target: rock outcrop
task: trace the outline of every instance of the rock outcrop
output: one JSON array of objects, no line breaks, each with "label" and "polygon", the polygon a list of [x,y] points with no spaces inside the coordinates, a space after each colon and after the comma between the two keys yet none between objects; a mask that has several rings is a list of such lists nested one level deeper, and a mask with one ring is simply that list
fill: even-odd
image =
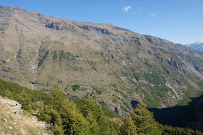
[{"label": "rock outcrop", "polygon": [[38,121],[37,119],[32,117],[29,115],[22,113],[21,106],[18,102],[4,98],[3,99],[0,95],[0,135],[13,135],[15,134],[28,135],[32,134],[37,135],[47,135],[52,134],[51,132],[47,130],[45,126],[45,122]]},{"label": "rock outcrop", "polygon": [[17,102],[13,100],[2,98],[0,95],[0,103],[4,105],[6,105],[10,108],[13,113],[22,113],[23,111],[21,109],[22,105]]}]

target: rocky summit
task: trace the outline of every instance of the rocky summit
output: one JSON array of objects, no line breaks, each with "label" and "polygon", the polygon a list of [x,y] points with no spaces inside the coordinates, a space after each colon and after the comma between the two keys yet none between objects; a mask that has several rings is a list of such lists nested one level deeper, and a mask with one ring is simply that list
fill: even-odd
[{"label": "rocky summit", "polygon": [[121,28],[105,23],[98,24],[86,22],[81,22],[71,21],[67,19],[60,18],[48,17],[42,14],[34,12],[28,12],[20,8],[0,7],[0,78],[9,81],[15,82],[21,85],[37,90],[49,90],[56,82],[63,90],[65,95],[81,98],[88,94],[92,96],[95,100],[108,108],[117,112],[121,115],[126,115],[126,113],[132,112],[132,107],[131,103],[142,101],[149,107],[156,107],[161,108],[177,104],[180,101],[187,101],[188,98],[200,95],[203,90],[203,55],[185,46],[152,36],[139,34],[126,29]]}]

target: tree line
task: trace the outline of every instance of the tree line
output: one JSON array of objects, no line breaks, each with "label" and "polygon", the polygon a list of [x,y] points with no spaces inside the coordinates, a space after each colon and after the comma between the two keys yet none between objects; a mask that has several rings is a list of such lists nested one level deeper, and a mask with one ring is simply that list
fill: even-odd
[{"label": "tree line", "polygon": [[167,126],[168,125],[162,125],[155,121],[152,113],[147,109],[143,103],[137,104],[133,112],[130,116],[125,118],[117,115],[115,112],[108,111],[103,108],[92,99],[91,96],[88,96],[84,99],[78,99],[64,96],[58,85],[54,85],[52,89],[47,93],[39,91],[34,91],[27,88],[14,83],[7,82],[0,79],[0,95],[19,102],[22,106],[22,109],[27,112],[38,117],[38,119],[45,122],[50,125],[50,130],[56,135],[202,135],[203,133],[197,130],[195,131],[191,129]]}]

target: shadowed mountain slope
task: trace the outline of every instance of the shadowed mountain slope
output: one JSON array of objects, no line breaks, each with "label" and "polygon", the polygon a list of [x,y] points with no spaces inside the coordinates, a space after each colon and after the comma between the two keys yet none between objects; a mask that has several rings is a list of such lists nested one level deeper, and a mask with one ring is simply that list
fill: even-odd
[{"label": "shadowed mountain slope", "polygon": [[153,112],[155,118],[159,123],[173,126],[184,127],[188,127],[194,129],[198,129],[203,130],[203,108],[202,110],[203,102],[203,96],[197,98],[193,98],[189,105],[183,106],[179,106],[168,108],[158,109],[154,108],[150,109],[149,110]]}]

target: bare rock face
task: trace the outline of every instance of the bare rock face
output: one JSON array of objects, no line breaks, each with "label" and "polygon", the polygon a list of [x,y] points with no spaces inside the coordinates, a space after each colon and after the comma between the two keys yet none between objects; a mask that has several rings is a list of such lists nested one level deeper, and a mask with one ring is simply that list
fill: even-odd
[{"label": "bare rock face", "polygon": [[[75,95],[79,97],[83,97],[89,94],[93,95],[96,101],[113,101],[117,107],[123,106],[121,110],[133,111],[130,104],[131,100],[135,98],[141,100],[150,107],[159,107],[171,105],[175,105],[179,100],[183,99],[185,94],[197,95],[203,91],[203,55],[198,53],[191,49],[182,45],[176,44],[166,40],[152,36],[139,34],[126,29],[120,28],[107,23],[99,24],[84,22],[71,21],[67,19],[60,18],[48,17],[36,12],[28,12],[20,8],[0,7],[0,78],[10,81],[15,82],[32,89],[50,89],[57,82],[67,95]],[[85,89],[78,88],[73,90],[73,86],[82,86],[86,83],[89,88]],[[117,110],[112,106],[108,107],[112,110]]]},{"label": "bare rock face", "polygon": [[0,103],[4,105],[6,105],[10,108],[13,113],[18,113],[23,111],[21,109],[22,105],[15,101],[9,99],[5,99],[0,96]]}]

